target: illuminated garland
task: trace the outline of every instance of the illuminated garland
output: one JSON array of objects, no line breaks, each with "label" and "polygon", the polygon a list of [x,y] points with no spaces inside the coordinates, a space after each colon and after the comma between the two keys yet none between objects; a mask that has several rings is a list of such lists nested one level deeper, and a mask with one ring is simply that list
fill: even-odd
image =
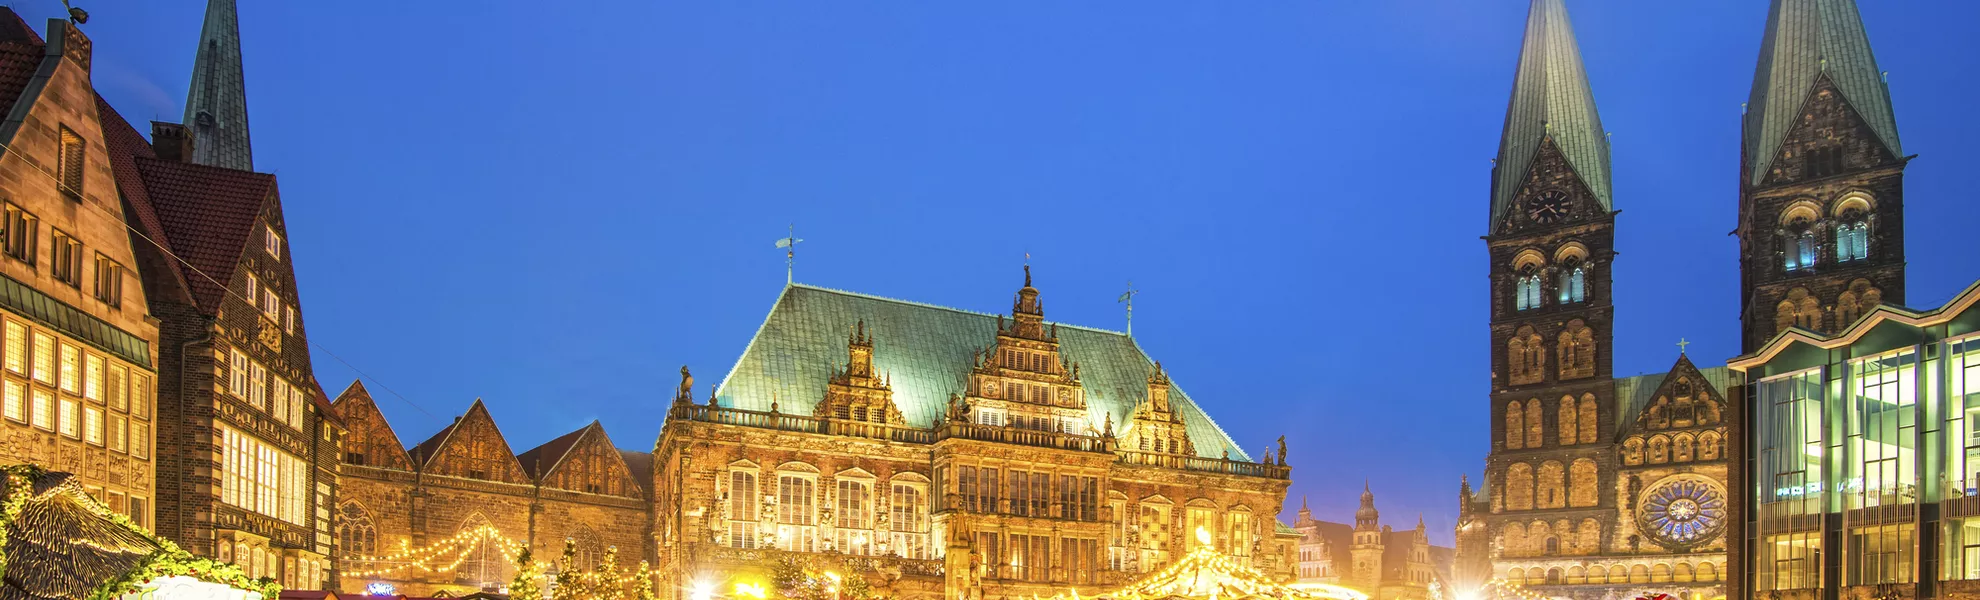
[{"label": "illuminated garland", "polygon": [[[418,549],[405,549],[389,555],[370,557],[357,556],[346,559],[354,563],[401,563],[369,570],[347,570],[346,575],[360,578],[380,576],[413,569],[428,573],[448,573],[458,568],[485,544],[493,544],[500,551],[505,562],[515,562],[524,548],[523,542],[502,536],[499,530],[490,525],[484,525],[462,531],[448,538]],[[436,567],[427,564],[443,558],[450,559],[444,565]]]},{"label": "illuminated garland", "polygon": [[[1280,583],[1267,574],[1236,558],[1221,553],[1209,546],[1209,532],[1199,527],[1198,538],[1203,545],[1191,551],[1181,559],[1118,590],[1095,597],[1140,600],[1179,597],[1238,598],[1258,596],[1291,599],[1367,600],[1367,595],[1355,590],[1338,586],[1306,587],[1320,592],[1315,593],[1302,588]],[[1055,595],[1052,600],[1083,600],[1076,589],[1067,594]]]}]

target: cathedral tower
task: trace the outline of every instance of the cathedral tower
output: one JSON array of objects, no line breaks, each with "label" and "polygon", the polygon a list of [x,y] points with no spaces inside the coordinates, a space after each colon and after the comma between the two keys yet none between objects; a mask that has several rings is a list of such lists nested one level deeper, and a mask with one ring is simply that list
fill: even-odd
[{"label": "cathedral tower", "polygon": [[1606,530],[1614,521],[1613,494],[1568,494],[1569,469],[1585,469],[1604,486],[1614,484],[1613,470],[1598,475],[1586,466],[1612,464],[1615,394],[1611,373],[1613,307],[1610,298],[1615,219],[1608,144],[1563,0],[1533,0],[1493,178],[1488,236],[1491,320],[1493,444],[1487,462],[1488,515],[1484,515],[1487,538],[1508,540],[1493,551],[1499,569],[1525,567],[1512,557],[1530,557],[1539,562],[1565,553],[1576,538],[1549,531],[1549,524],[1593,520]]},{"label": "cathedral tower", "polygon": [[1751,352],[1780,332],[1794,326],[1823,334],[1838,331],[1879,303],[1903,303],[1905,286],[1902,214],[1902,174],[1908,158],[1902,154],[1891,101],[1854,0],[1773,0],[1743,127],[1741,199],[1737,232],[1741,240],[1743,352]]},{"label": "cathedral tower", "polygon": [[209,0],[202,29],[183,122],[194,131],[193,163],[245,171],[253,171],[248,125],[241,46],[235,0]]}]

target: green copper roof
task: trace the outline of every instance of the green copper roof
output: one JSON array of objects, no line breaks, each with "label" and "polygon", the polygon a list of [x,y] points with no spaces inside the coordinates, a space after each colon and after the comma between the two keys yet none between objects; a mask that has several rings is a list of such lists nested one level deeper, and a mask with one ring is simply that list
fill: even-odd
[{"label": "green copper roof", "polygon": [[188,94],[183,124],[194,131],[196,141],[190,162],[245,171],[253,171],[237,10],[235,0],[209,0]]},{"label": "green copper roof", "polygon": [[[824,397],[829,376],[846,363],[848,331],[862,319],[874,338],[874,369],[890,378],[896,404],[909,425],[927,428],[944,413],[950,394],[961,392],[974,355],[995,341],[998,316],[795,284],[787,286],[763,324],[716,392],[720,406],[768,411],[774,398],[783,414],[810,415],[814,404]],[[1154,368],[1151,360],[1123,333],[1056,324],[1062,350],[1069,360],[1079,363],[1094,426],[1098,429],[1109,412],[1118,432],[1146,394],[1146,380]],[[1250,460],[1179,386],[1171,386],[1171,403],[1182,418],[1200,457],[1218,458],[1228,449],[1232,460]]]},{"label": "green copper roof", "polygon": [[1563,0],[1534,0],[1530,9],[1528,22],[1499,152],[1495,165],[1490,230],[1497,231],[1545,138],[1551,137],[1581,180],[1585,182],[1605,210],[1613,210],[1610,170],[1609,148]]},{"label": "green copper roof", "polygon": [[1769,14],[1745,122],[1745,148],[1750,165],[1750,183],[1760,184],[1801,111],[1819,76],[1826,74],[1851,106],[1895,156],[1902,156],[1896,124],[1887,88],[1873,56],[1869,40],[1854,0],[1774,0]]}]

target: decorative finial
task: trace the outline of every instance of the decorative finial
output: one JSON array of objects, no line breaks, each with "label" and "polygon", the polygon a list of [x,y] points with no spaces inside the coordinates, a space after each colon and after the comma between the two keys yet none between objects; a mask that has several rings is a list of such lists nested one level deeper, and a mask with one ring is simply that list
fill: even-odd
[{"label": "decorative finial", "polygon": [[1677,345],[1680,349],[1681,356],[1686,353],[1687,347],[1690,343],[1687,339],[1681,338]]},{"label": "decorative finial", "polygon": [[1130,280],[1126,290],[1117,300],[1117,303],[1121,303],[1125,305],[1126,315],[1126,335],[1132,337],[1132,297],[1140,292],[1134,289]]},{"label": "decorative finial", "polygon": [[796,245],[804,240],[794,237],[794,223],[788,227],[787,238],[779,239],[776,243],[776,248],[786,249],[787,259],[787,285],[794,283],[794,250]]}]

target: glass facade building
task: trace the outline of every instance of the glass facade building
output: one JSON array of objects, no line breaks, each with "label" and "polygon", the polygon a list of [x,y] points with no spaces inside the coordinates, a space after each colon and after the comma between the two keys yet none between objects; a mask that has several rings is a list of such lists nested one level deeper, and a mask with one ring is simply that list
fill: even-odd
[{"label": "glass facade building", "polygon": [[1735,483],[1748,491],[1742,501],[1739,561],[1745,595],[1755,598],[1847,598],[1868,587],[1882,593],[1903,587],[1919,598],[1980,593],[1980,310],[1975,310],[1980,284],[1942,308],[1927,313],[1883,306],[1835,336],[1791,329],[1753,354],[1730,361],[1733,369],[1744,373],[1741,475]]}]

